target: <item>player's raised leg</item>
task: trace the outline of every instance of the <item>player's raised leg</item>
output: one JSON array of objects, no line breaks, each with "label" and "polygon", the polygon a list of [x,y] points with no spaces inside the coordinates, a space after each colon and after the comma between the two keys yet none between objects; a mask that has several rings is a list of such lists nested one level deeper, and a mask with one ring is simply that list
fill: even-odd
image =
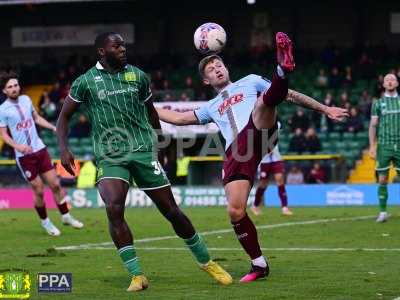
[{"label": "player's raised leg", "polygon": [[169,185],[161,188],[145,190],[146,194],[150,197],[164,217],[170,222],[176,234],[183,239],[185,243],[195,258],[200,267],[221,284],[227,285],[232,283],[232,277],[220,266],[216,262],[212,261],[206,245],[203,239],[195,230],[190,220],[180,209],[177,205]]},{"label": "player's raised leg", "polygon": [[109,225],[109,231],[113,241],[124,264],[128,271],[132,275],[132,279],[127,291],[138,291],[146,289],[148,286],[148,279],[143,275],[133,243],[133,238],[129,227],[124,218],[125,202],[129,187],[128,183],[120,179],[103,178],[98,183],[98,190],[105,204]]},{"label": "player's raised leg", "polygon": [[34,205],[35,209],[39,216],[41,220],[41,224],[48,234],[52,236],[59,236],[61,233],[58,228],[54,225],[48,217],[47,212],[47,211],[44,200],[44,186],[43,182],[39,176],[38,176],[33,179],[34,180],[29,181],[30,184],[34,193]]},{"label": "player's raised leg", "polygon": [[57,205],[59,211],[61,215],[62,223],[65,225],[69,225],[74,228],[79,229],[83,228],[83,223],[74,218],[70,213],[67,204],[66,200],[63,194],[62,188],[61,188],[59,179],[54,169],[51,169],[41,175],[47,183],[53,194],[54,199]]},{"label": "player's raised leg", "polygon": [[278,66],[272,80],[271,85],[267,91],[262,94],[257,101],[252,114],[254,124],[257,129],[267,128],[266,129],[272,128],[275,124],[276,118],[276,106],[286,99],[288,91],[288,83],[287,74],[293,71],[295,67],[295,64],[293,56],[293,50],[292,43],[288,36],[281,32],[276,33],[277,58]]},{"label": "player's raised leg", "polygon": [[247,201],[250,193],[251,185],[248,180],[237,180],[229,182],[225,186],[225,192],[227,197],[228,205],[227,209],[231,220],[232,225],[237,237],[243,248],[250,257],[251,259],[251,271],[243,277],[239,282],[246,283],[268,276],[269,272],[269,268],[267,260],[263,256],[258,240],[257,231],[255,225],[249,217],[246,212]]}]

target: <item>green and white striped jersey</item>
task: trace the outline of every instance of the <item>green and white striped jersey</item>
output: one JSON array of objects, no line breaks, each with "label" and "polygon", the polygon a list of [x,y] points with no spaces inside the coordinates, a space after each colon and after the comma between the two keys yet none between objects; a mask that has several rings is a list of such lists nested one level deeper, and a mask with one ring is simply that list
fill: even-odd
[{"label": "green and white striped jersey", "polygon": [[373,102],[371,113],[371,116],[375,116],[379,118],[379,121],[377,131],[378,144],[385,145],[400,142],[400,98],[397,94],[395,97],[389,97],[386,93],[383,97]]},{"label": "green and white striped jersey", "polygon": [[74,101],[82,103],[84,109],[87,113],[91,126],[91,132],[94,153],[97,160],[106,157],[123,155],[138,151],[152,151],[155,143],[155,133],[149,121],[145,103],[151,96],[150,81],[147,75],[142,71],[136,67],[128,65],[121,71],[117,73],[108,73],[99,62],[93,67],[74,81],[70,92],[70,96]]}]

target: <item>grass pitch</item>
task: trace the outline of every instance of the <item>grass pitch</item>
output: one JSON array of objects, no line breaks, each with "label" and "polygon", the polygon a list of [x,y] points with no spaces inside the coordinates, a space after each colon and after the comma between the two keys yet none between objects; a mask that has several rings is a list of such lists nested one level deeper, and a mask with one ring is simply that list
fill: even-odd
[{"label": "grass pitch", "polygon": [[[249,270],[249,261],[230,228],[225,208],[188,208],[184,210],[191,219],[198,231],[208,233],[205,237],[213,258],[225,267],[234,277],[235,283],[229,286],[220,286],[197,267],[189,251],[185,249],[182,241],[173,237],[173,232],[169,225],[154,208],[127,209],[126,217],[137,240],[136,246],[143,270],[150,280],[150,288],[143,292],[132,294],[125,292],[130,279],[110,241],[104,209],[75,209],[71,212],[85,223],[85,229],[81,231],[62,226],[57,211],[50,212],[50,217],[63,233],[60,237],[48,237],[40,227],[35,211],[0,211],[0,269],[21,268],[29,270],[32,276],[32,299],[102,299],[107,300],[120,299],[266,299],[394,299],[400,296],[400,207],[390,208],[392,216],[388,223],[376,224],[373,217],[378,210],[374,207],[294,208],[295,216],[283,217],[277,208],[265,208],[262,217],[251,216],[259,228],[259,237],[265,254],[269,257],[271,273],[268,279],[245,285],[238,283],[239,278]],[[37,294],[36,277],[38,272],[71,272],[73,277],[72,294]],[[47,251],[56,247],[61,249]],[[365,219],[353,219],[361,216]]]}]

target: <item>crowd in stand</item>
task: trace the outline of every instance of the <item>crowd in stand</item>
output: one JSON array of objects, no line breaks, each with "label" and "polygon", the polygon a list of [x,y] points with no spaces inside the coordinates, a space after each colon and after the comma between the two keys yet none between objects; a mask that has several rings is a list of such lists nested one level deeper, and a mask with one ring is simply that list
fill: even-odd
[{"label": "crowd in stand", "polygon": [[[383,75],[387,73],[393,73],[400,77],[400,67],[389,65],[393,68],[388,68],[389,62],[384,60],[385,56],[390,57],[385,47],[370,49],[366,51],[352,51],[346,53],[333,46],[325,48],[320,55],[312,55],[307,52],[298,52],[300,70],[312,70],[313,76],[306,84],[319,92],[317,99],[329,106],[336,105],[348,108],[350,112],[350,116],[345,122],[340,124],[339,132],[351,132],[355,133],[367,130],[365,123],[369,118],[372,102],[383,94]],[[151,86],[155,101],[205,101],[212,98],[216,94],[209,87],[203,84],[196,72],[196,62],[198,58],[190,56],[186,57],[162,55],[150,58],[134,57],[130,59],[131,63],[139,66],[151,76]],[[51,122],[55,122],[74,79],[96,63],[87,57],[71,56],[63,66],[48,53],[38,66],[23,66],[18,68],[23,85],[35,83],[45,84],[52,83],[51,88],[45,90],[41,96],[39,104],[40,114]],[[298,108],[290,118],[283,121],[291,133],[288,151],[295,153],[319,153],[322,149],[318,134],[338,131],[338,126],[324,116]],[[227,55],[223,57],[230,67],[232,79],[250,73],[260,73],[252,69],[270,69],[270,60],[265,58],[271,56],[273,52],[268,49],[235,56]],[[288,174],[288,181],[298,182],[300,181],[323,182],[326,177],[320,165],[315,163],[307,178],[302,177],[301,171],[295,165]],[[80,138],[89,136],[90,127],[85,115],[80,114],[70,132],[70,136]],[[360,90],[358,82],[362,81],[366,84]],[[296,78],[290,82],[296,90]]]}]

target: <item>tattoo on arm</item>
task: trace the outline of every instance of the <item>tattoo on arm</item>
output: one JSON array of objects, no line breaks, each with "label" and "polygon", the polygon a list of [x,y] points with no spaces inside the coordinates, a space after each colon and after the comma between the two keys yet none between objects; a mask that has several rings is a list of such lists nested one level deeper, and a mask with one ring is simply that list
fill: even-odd
[{"label": "tattoo on arm", "polygon": [[324,111],[325,105],[322,104],[316,100],[308,96],[296,91],[289,89],[288,92],[287,96],[286,101],[302,107],[317,111],[322,112]]}]

